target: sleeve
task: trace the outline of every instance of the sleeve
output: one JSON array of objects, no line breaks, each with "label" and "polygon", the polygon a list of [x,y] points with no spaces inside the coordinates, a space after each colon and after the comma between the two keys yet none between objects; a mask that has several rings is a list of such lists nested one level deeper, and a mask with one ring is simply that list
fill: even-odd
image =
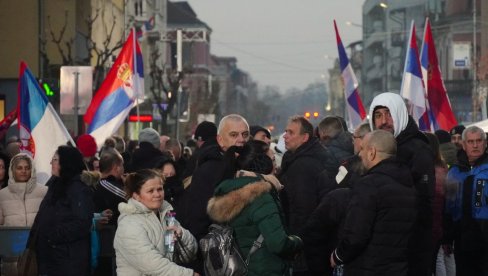
[{"label": "sleeve", "polygon": [[4,223],[3,207],[3,205],[1,201],[0,204],[0,225],[3,225]]},{"label": "sleeve", "polygon": [[[148,230],[144,228],[145,224],[138,221],[127,218],[119,223],[114,243],[114,246],[117,250],[117,258],[121,257],[129,266],[145,275],[189,276],[193,276],[193,270],[179,266],[163,256],[163,255],[151,241],[148,235]],[[183,234],[185,239],[189,239],[187,235]]]},{"label": "sleeve", "polygon": [[[85,238],[89,235],[92,224],[92,219],[94,210],[92,192],[84,183],[78,184],[82,188],[70,189],[67,191],[67,195],[69,204],[68,208],[71,210],[73,217],[68,220],[62,221],[55,226],[53,231],[49,237],[49,242],[54,244],[71,242]],[[76,186],[76,183],[71,184]]]},{"label": "sleeve", "polygon": [[347,263],[354,259],[363,252],[370,240],[372,231],[374,224],[376,215],[377,189],[365,180],[357,184],[353,192],[345,220],[342,238],[340,241],[334,254],[339,263]]},{"label": "sleeve", "polygon": [[284,228],[278,208],[274,200],[270,194],[266,193],[256,199],[253,203],[251,214],[252,221],[258,226],[260,232],[264,238],[264,243],[267,249],[276,254],[284,256],[291,256],[297,252],[301,246],[301,240],[289,237]]},{"label": "sleeve", "polygon": [[182,235],[181,240],[186,250],[188,250],[191,252],[187,252],[192,256],[194,256],[197,254],[198,246],[197,242],[195,238],[190,232],[189,230],[185,229],[182,226]]}]

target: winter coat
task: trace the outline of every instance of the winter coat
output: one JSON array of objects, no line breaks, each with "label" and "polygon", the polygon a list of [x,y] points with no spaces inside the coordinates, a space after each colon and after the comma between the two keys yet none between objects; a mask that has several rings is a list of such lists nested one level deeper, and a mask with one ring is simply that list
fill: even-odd
[{"label": "winter coat", "polygon": [[117,221],[120,214],[118,208],[118,204],[122,202],[127,202],[123,188],[123,183],[121,179],[117,179],[111,175],[106,178],[100,179],[94,190],[94,197],[95,213],[100,213],[107,209],[111,209],[113,214],[108,224],[102,224],[97,227],[100,244],[100,257],[111,256],[115,256],[115,252],[113,248],[113,242],[117,225]]},{"label": "winter coat", "polygon": [[139,144],[139,148],[136,149],[132,155],[131,161],[128,167],[128,172],[133,172],[137,171],[141,169],[154,169],[159,160],[166,158],[164,154],[159,149],[154,147],[151,143],[147,142],[142,142]]},{"label": "winter coat", "polygon": [[[270,183],[262,180],[256,177],[241,177],[235,179],[225,180],[218,186],[215,192],[215,196],[210,199],[207,210],[211,218],[218,223],[229,223],[233,228],[237,242],[244,256],[247,256],[255,240],[262,234],[264,238],[263,246],[250,256],[249,267],[249,275],[265,275],[269,276],[276,275],[284,275],[288,266],[286,260],[296,254],[301,245],[301,241],[297,237],[289,236],[284,229],[283,223],[280,212],[280,208],[276,200],[277,196]],[[270,193],[275,193],[275,197]]]},{"label": "winter coat", "polygon": [[218,145],[207,147],[200,152],[200,158],[197,163],[197,166],[193,174],[191,183],[184,191],[180,199],[176,209],[176,215],[181,224],[186,228],[199,240],[207,234],[211,221],[207,214],[206,210],[208,201],[213,195],[216,187],[223,180],[224,168],[223,153]]},{"label": "winter coat", "polygon": [[291,234],[297,234],[305,224],[308,218],[320,201],[320,197],[323,192],[331,184],[322,180],[321,175],[324,172],[331,172],[327,175],[335,176],[337,168],[333,162],[331,163],[330,153],[322,146],[316,138],[312,138],[302,145],[294,152],[287,151],[283,158],[282,165],[282,169],[278,177],[280,181],[284,186],[281,196],[289,230]]},{"label": "winter coat", "polygon": [[354,148],[352,139],[352,135],[348,132],[345,131],[340,133],[335,137],[325,143],[325,145],[337,163],[337,168],[345,161],[354,155]]},{"label": "winter coat", "polygon": [[407,275],[407,247],[409,238],[416,219],[415,200],[415,193],[410,173],[407,167],[393,158],[382,161],[372,168],[353,186],[351,200],[349,204],[342,237],[334,254],[337,260],[345,264],[345,275]]},{"label": "winter coat", "polygon": [[[60,179],[55,177],[50,180],[56,182],[51,184],[47,194],[41,204],[36,222],[38,231],[38,237],[36,250],[38,259],[39,273],[49,275],[90,275],[90,258],[91,254],[90,235],[94,210],[93,201],[93,194],[91,189],[88,185],[89,178],[87,173],[83,172],[82,176],[75,176],[69,183],[65,184],[59,183]],[[65,194],[55,200],[54,190],[53,185],[68,185]]]},{"label": "winter coat", "polygon": [[486,183],[488,176],[488,153],[483,154],[471,167],[463,150],[459,156],[459,164],[451,167],[447,176],[448,189],[446,193],[446,211],[448,218],[446,228],[446,240],[455,242],[455,250],[458,252],[471,252],[477,255],[488,254],[488,191]]},{"label": "winter coat", "polygon": [[[370,106],[369,115],[372,119],[375,108],[379,106],[383,106],[389,109],[394,125],[394,136],[397,142],[397,156],[398,160],[405,163],[409,167],[417,197],[417,201],[416,208],[418,212],[417,219],[409,245],[409,275],[429,275],[433,253],[432,232],[432,202],[434,194],[435,178],[434,159],[434,155],[426,137],[419,129],[412,117],[408,115],[407,109],[403,99],[397,94],[387,92],[376,96]],[[371,129],[375,129],[374,124],[374,120],[370,120]]]},{"label": "winter coat", "polygon": [[[37,183],[35,166],[31,166],[31,178],[26,182],[17,182],[14,180],[12,167],[14,162],[11,162],[9,168],[9,175],[8,186],[0,190],[0,225],[5,226],[32,226],[39,209],[40,204],[47,192],[47,187]],[[32,159],[25,154],[20,154],[13,157],[12,161],[13,161],[20,156],[26,156],[31,160],[31,164],[34,164]]]},{"label": "winter coat", "polygon": [[[148,275],[172,276],[193,275],[193,270],[182,267],[172,262],[172,253],[165,252],[164,241],[164,233],[166,229],[166,225],[162,223],[167,212],[173,209],[170,204],[164,201],[159,211],[159,219],[156,214],[141,203],[131,198],[128,202],[119,204],[119,210],[121,214],[118,221],[118,226],[115,237],[114,244],[116,255],[117,275],[121,276]],[[186,249],[196,255],[197,247],[196,240],[187,229],[183,229],[182,237],[182,241]]]}]

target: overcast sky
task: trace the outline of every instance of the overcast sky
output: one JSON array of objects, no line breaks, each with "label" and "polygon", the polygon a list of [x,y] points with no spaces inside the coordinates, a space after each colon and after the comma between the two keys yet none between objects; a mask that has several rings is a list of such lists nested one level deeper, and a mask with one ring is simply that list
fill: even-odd
[{"label": "overcast sky", "polygon": [[349,26],[345,22],[351,21],[357,24],[362,24],[361,11],[364,0],[248,0],[244,1],[230,0],[188,0],[200,20],[205,22],[212,28],[211,41],[211,53],[218,56],[235,56],[238,60],[238,67],[249,73],[254,80],[262,87],[266,85],[277,85],[284,91],[291,87],[304,88],[310,83],[321,79],[322,74],[328,76],[327,70],[333,66],[333,61],[338,55],[332,19],[336,19],[341,37],[345,45],[361,39],[361,27]]}]

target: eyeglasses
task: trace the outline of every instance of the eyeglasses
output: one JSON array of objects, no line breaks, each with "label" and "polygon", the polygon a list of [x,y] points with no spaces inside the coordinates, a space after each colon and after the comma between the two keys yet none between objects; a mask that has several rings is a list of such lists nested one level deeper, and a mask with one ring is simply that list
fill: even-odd
[{"label": "eyeglasses", "polygon": [[51,162],[54,162],[59,161],[59,158],[52,158]]}]

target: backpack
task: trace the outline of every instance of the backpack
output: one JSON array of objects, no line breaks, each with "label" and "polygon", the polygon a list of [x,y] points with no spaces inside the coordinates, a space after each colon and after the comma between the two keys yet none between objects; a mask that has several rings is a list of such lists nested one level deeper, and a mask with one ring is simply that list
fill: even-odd
[{"label": "backpack", "polygon": [[205,273],[208,276],[242,276],[247,275],[250,256],[261,247],[264,238],[261,234],[253,244],[246,259],[244,259],[237,244],[233,235],[233,229],[230,225],[212,224],[209,228],[209,233],[204,237],[199,242],[203,257]]}]

